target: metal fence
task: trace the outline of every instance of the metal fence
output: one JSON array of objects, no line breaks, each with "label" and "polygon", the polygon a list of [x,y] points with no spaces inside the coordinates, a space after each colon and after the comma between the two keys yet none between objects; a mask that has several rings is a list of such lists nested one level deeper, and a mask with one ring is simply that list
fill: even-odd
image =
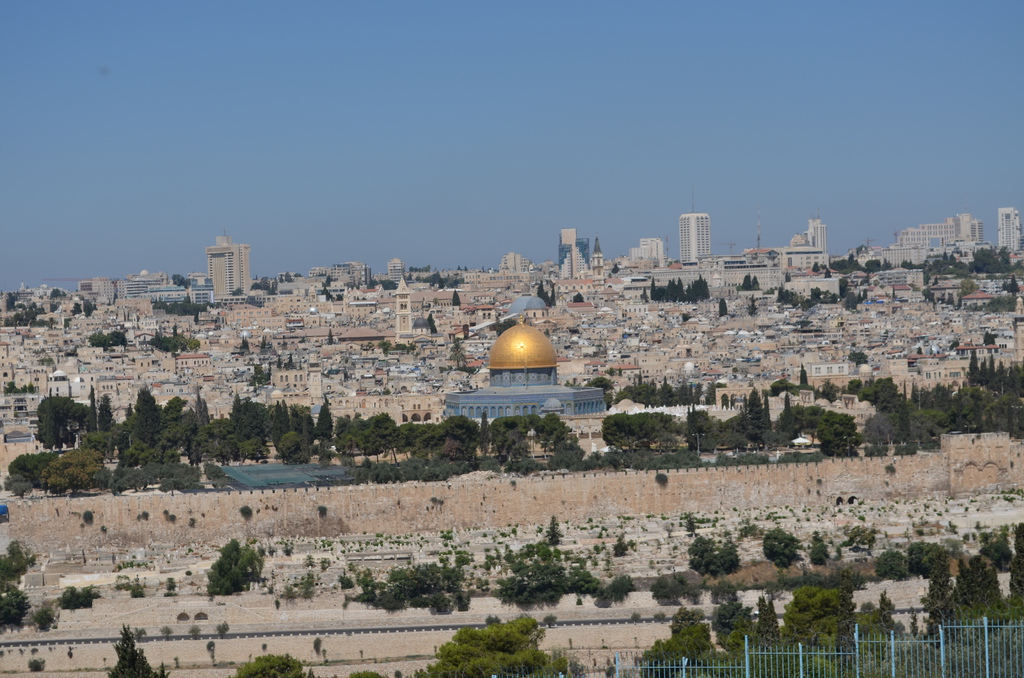
[{"label": "metal fence", "polygon": [[848,646],[802,644],[759,647],[747,637],[742,651],[733,653],[716,653],[701,657],[660,660],[644,654],[626,655],[615,654],[615,664],[599,675],[615,678],[1024,678],[1024,623],[991,622],[986,618],[976,622],[965,622],[940,626],[938,634],[927,638],[891,633],[887,636],[861,636],[858,629]]}]

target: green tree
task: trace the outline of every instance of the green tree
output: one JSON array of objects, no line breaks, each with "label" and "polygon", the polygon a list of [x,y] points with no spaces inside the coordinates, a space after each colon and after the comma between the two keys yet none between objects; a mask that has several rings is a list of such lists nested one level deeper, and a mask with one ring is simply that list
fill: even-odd
[{"label": "green tree", "polygon": [[723,298],[719,299],[718,312],[719,317],[723,317],[728,315],[728,308],[726,300]]},{"label": "green tree", "polygon": [[207,593],[211,596],[220,595],[230,595],[244,590],[248,590],[251,584],[259,581],[264,563],[263,558],[251,546],[241,546],[237,540],[233,539],[220,549],[220,556],[207,573],[208,579]]},{"label": "green tree", "polygon": [[931,567],[928,592],[922,601],[925,611],[928,615],[927,623],[929,636],[937,634],[939,625],[946,622],[951,618],[953,610],[953,589],[950,572],[950,564],[948,552],[943,549],[934,553],[931,559]]},{"label": "green tree", "polygon": [[0,588],[0,626],[21,626],[31,606],[26,594],[20,590],[12,583],[5,583]]},{"label": "green tree", "polygon": [[972,556],[968,561],[959,560],[959,572],[953,592],[954,605],[963,610],[991,608],[1001,602],[1001,595],[996,570],[982,555]]},{"label": "green tree", "polygon": [[820,566],[825,565],[829,557],[829,551],[828,546],[822,539],[817,531],[812,536],[811,546],[808,553],[810,561],[813,565]]},{"label": "green tree", "polygon": [[853,416],[828,410],[823,413],[818,425],[817,436],[820,444],[821,452],[827,456],[852,456],[856,455],[855,448],[860,444],[861,436],[857,431],[856,422]]},{"label": "green tree", "polygon": [[304,678],[305,674],[302,663],[289,655],[262,655],[243,665],[233,674],[233,678]]},{"label": "green tree", "polygon": [[546,540],[549,546],[557,546],[561,543],[562,535],[556,516],[552,516],[546,533]]},{"label": "green tree", "polygon": [[875,562],[875,572],[876,576],[886,579],[893,580],[898,580],[905,579],[909,574],[906,556],[902,552],[890,549],[882,553]]},{"label": "green tree", "polygon": [[688,549],[688,553],[690,560],[690,567],[698,573],[715,577],[732,573],[738,570],[740,562],[736,545],[732,541],[728,540],[720,544],[710,537],[697,536]]},{"label": "green tree", "polygon": [[853,646],[856,624],[856,608],[853,598],[855,588],[851,572],[848,568],[844,568],[840,574],[839,600],[837,614],[837,639],[841,646],[848,649]]},{"label": "green tree", "polygon": [[1018,523],[1014,529],[1014,555],[1011,561],[1010,568],[1010,583],[1009,588],[1010,596],[1022,601],[1024,601],[1024,523]]},{"label": "green tree", "polygon": [[108,678],[152,678],[165,677],[167,673],[162,666],[159,670],[154,670],[148,662],[143,651],[136,646],[136,634],[126,625],[122,625],[121,638],[114,646],[117,662],[113,668],[108,671]]},{"label": "green tree", "polygon": [[89,406],[77,403],[68,397],[58,396],[51,396],[41,400],[37,408],[38,427],[37,432],[40,441],[47,449],[58,449],[74,447],[79,433],[86,431],[89,418]]},{"label": "green tree", "polygon": [[317,419],[314,433],[314,437],[321,441],[328,441],[332,438],[334,427],[333,419],[327,398],[325,397],[324,401],[321,405]]},{"label": "green tree", "polygon": [[542,675],[554,675],[560,673],[568,673],[568,660],[564,657],[554,658],[538,649],[545,632],[534,618],[524,617],[506,623],[492,624],[482,629],[464,627],[458,630],[451,641],[442,645],[436,652],[437,661],[426,668],[425,675],[438,678],[456,673],[464,678],[488,678],[495,674]]},{"label": "green tree", "polygon": [[95,475],[102,467],[102,453],[90,450],[72,450],[62,455],[47,466],[41,475],[41,480],[49,492],[56,494],[62,494],[68,491],[76,491],[95,487]]},{"label": "green tree", "polygon": [[17,583],[20,579],[36,561],[35,556],[18,541],[14,540],[8,544],[6,555],[0,557],[0,584],[8,584]]},{"label": "green tree", "polygon": [[783,618],[782,637],[790,642],[811,642],[816,638],[824,635],[836,637],[840,610],[840,590],[813,586],[805,586],[796,589],[793,593],[793,600],[786,606]]},{"label": "green tree", "polygon": [[157,447],[161,429],[161,409],[148,388],[143,388],[139,393],[133,410],[132,429],[132,444],[141,443],[151,447]]},{"label": "green tree", "polygon": [[110,431],[114,423],[111,399],[109,395],[106,394],[101,397],[97,410],[97,427],[99,431],[105,432]]},{"label": "green tree", "polygon": [[452,343],[449,354],[449,360],[455,365],[456,369],[465,369],[467,364],[467,358],[463,344],[462,339],[458,337],[455,337]]},{"label": "green tree", "polygon": [[710,654],[713,650],[709,625],[703,622],[703,614],[698,610],[681,608],[673,615],[671,626],[672,636],[666,640],[658,640],[644,655],[646,661],[650,663],[672,661],[678,661],[685,658],[690,662],[697,663],[700,658]]},{"label": "green tree", "polygon": [[9,465],[8,470],[9,476],[23,479],[35,487],[42,487],[42,475],[45,469],[54,461],[59,458],[59,454],[52,452],[43,452],[31,454],[22,454],[12,460]]},{"label": "green tree", "polygon": [[676,577],[669,575],[662,575],[655,580],[651,585],[651,596],[661,605],[678,604],[681,598],[686,592],[686,587]]},{"label": "green tree", "polygon": [[84,608],[92,608],[94,600],[100,598],[100,592],[93,586],[88,586],[78,589],[72,586],[64,589],[58,600],[58,604],[62,610],[72,610]]},{"label": "green tree", "polygon": [[780,528],[773,528],[765,533],[763,539],[763,552],[766,558],[778,567],[783,568],[788,567],[798,558],[799,540],[793,535]]},{"label": "green tree", "polygon": [[457,290],[453,291],[452,299],[451,303],[453,307],[457,307],[461,306],[461,301]]},{"label": "green tree", "polygon": [[755,628],[755,635],[759,644],[763,646],[773,646],[779,644],[780,640],[780,632],[777,615],[773,601],[761,595],[758,600],[758,616]]}]

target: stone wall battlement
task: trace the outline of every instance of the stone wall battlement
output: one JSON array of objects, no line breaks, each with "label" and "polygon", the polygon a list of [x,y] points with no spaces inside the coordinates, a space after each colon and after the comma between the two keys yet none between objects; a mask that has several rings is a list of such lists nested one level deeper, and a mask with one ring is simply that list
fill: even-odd
[{"label": "stone wall battlement", "polygon": [[[70,549],[200,543],[221,544],[232,538],[336,537],[345,533],[395,534],[452,529],[499,528],[509,525],[544,524],[553,516],[573,523],[616,515],[667,514],[781,506],[821,506],[857,500],[882,501],[906,498],[959,496],[1018,488],[1024,484],[1021,443],[1003,434],[943,436],[941,451],[901,457],[832,459],[816,463],[666,470],[667,483],[656,483],[656,472],[640,471],[550,474],[521,477],[477,473],[443,482],[291,489],[44,498],[10,502],[10,536],[42,549]],[[92,525],[86,525],[80,517],[87,510],[93,513]],[[240,510],[245,505],[253,511],[248,521]]]}]

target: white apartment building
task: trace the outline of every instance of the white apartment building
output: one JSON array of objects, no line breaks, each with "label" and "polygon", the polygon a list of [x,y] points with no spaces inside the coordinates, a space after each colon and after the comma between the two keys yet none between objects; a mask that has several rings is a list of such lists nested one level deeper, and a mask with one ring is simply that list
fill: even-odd
[{"label": "white apartment building", "polygon": [[664,241],[660,238],[641,238],[639,247],[630,248],[630,259],[637,260],[653,260],[657,262],[657,266],[661,267],[665,265],[665,254]]},{"label": "white apartment building", "polygon": [[823,224],[820,218],[812,218],[808,220],[808,227],[806,233],[807,245],[822,251],[827,255],[828,251],[827,234],[827,225]]},{"label": "white apartment building", "polygon": [[933,241],[938,241],[939,246],[950,244],[954,242],[984,242],[984,229],[982,220],[974,219],[970,213],[963,213],[947,219],[942,223],[926,224],[904,229],[897,234],[896,244],[901,246],[922,247],[930,247]]},{"label": "white apartment building", "polygon": [[1020,213],[1016,208],[1010,207],[998,208],[997,226],[998,228],[998,248],[1006,247],[1010,252],[1022,249],[1022,239]]},{"label": "white apartment building", "polygon": [[398,258],[392,258],[387,263],[387,275],[390,280],[397,283],[404,278],[406,270],[406,265],[404,261]]},{"label": "white apartment building", "polygon": [[533,262],[518,253],[513,252],[509,252],[502,257],[499,266],[499,271],[507,271],[524,273],[533,270]]},{"label": "white apartment building", "polygon": [[679,219],[680,253],[680,262],[687,262],[697,261],[699,257],[711,255],[710,228],[710,216],[706,213],[687,213],[681,215]]}]

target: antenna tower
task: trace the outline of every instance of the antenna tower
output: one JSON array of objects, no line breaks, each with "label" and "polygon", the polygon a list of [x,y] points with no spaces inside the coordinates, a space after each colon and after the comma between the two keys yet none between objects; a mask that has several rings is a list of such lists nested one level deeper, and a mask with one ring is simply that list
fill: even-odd
[{"label": "antenna tower", "polygon": [[760,250],[761,248],[761,231],[760,214],[760,210],[758,206],[757,213],[757,238],[756,242],[757,244],[757,249]]}]

